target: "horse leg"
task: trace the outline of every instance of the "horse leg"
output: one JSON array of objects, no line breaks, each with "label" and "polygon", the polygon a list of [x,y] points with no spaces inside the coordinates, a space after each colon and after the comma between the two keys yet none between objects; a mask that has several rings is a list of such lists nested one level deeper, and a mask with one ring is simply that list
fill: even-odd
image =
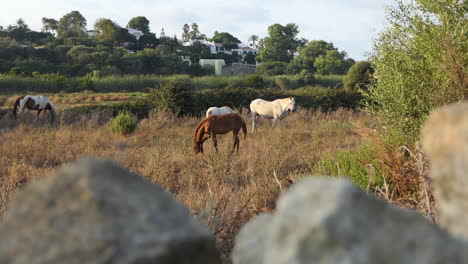
[{"label": "horse leg", "polygon": [[272,122],[272,128],[274,128],[276,123],[278,120],[278,118],[274,118]]},{"label": "horse leg", "polygon": [[42,111],[42,109],[39,109],[37,115],[38,118],[39,116]]},{"label": "horse leg", "polygon": [[236,149],[237,146],[237,154],[239,150],[239,140],[240,142],[238,135],[239,130],[236,131],[233,131],[233,140],[234,142],[233,147],[231,153],[233,153]]},{"label": "horse leg", "polygon": [[216,134],[213,133],[212,136],[214,147],[216,151],[217,152],[218,152],[217,141]]},{"label": "horse leg", "polygon": [[256,129],[257,114],[256,112],[252,112],[251,114],[252,118],[252,133],[255,133]]}]

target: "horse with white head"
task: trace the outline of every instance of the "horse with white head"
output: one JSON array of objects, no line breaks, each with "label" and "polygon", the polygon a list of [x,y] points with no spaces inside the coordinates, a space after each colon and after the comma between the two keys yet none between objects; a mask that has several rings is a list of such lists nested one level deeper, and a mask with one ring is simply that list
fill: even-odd
[{"label": "horse with white head", "polygon": [[[21,115],[25,109],[36,110],[38,111],[37,116],[39,116],[42,111],[48,110],[51,115],[51,122],[54,122],[56,114],[55,108],[53,104],[47,97],[41,96],[35,96],[27,95],[25,96],[21,96],[16,99],[13,110],[13,115],[15,119]],[[17,112],[19,106],[19,110],[17,114]]]},{"label": "horse with white head", "polygon": [[207,118],[212,115],[220,115],[224,114],[233,113],[233,111],[230,107],[226,106],[221,106],[223,107],[211,107],[207,110],[206,114],[206,118]]},{"label": "horse with white head", "polygon": [[251,102],[250,107],[251,112],[252,116],[253,128],[251,129],[255,132],[258,119],[261,117],[272,119],[272,127],[273,129],[277,121],[282,119],[286,117],[290,112],[296,112],[296,106],[295,97],[279,99],[270,102],[262,99],[256,99]]}]

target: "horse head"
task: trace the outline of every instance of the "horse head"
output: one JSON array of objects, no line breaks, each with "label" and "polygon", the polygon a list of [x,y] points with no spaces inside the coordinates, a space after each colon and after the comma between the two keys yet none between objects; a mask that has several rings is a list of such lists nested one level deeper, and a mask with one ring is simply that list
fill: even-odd
[{"label": "horse head", "polygon": [[290,99],[289,97],[290,101],[287,108],[287,111],[294,112],[296,111],[296,106],[295,97],[290,97]]},{"label": "horse head", "polygon": [[197,142],[195,142],[193,148],[195,154],[197,154],[201,152],[202,154],[203,152],[203,143]]}]

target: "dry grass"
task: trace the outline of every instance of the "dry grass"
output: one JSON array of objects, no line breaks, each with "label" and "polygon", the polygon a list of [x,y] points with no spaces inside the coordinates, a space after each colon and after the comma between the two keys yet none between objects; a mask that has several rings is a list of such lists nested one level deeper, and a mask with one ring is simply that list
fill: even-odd
[{"label": "dry grass", "polygon": [[[160,184],[179,199],[202,221],[206,223],[219,240],[220,247],[227,257],[232,246],[233,237],[244,223],[260,212],[274,210],[276,200],[281,190],[304,175],[313,174],[312,168],[324,154],[345,149],[354,150],[360,143],[360,136],[353,132],[350,123],[359,120],[366,123],[371,119],[362,113],[344,110],[329,113],[300,111],[279,122],[279,126],[273,130],[269,128],[269,122],[262,119],[257,135],[249,134],[246,140],[241,142],[239,155],[229,155],[233,136],[222,136],[219,140],[220,153],[214,151],[211,140],[205,143],[205,154],[196,156],[192,152],[193,130],[201,119],[190,117],[177,118],[168,113],[157,113],[141,121],[137,130],[133,135],[125,137],[111,134],[106,125],[95,121],[93,117],[65,119],[62,115],[60,124],[53,127],[44,125],[33,116],[25,117],[22,122],[11,120],[6,116],[0,121],[3,125],[0,134],[0,215],[5,209],[5,204],[12,193],[29,181],[44,176],[57,167],[85,155],[89,155],[116,160],[125,167],[146,177],[151,181]],[[250,117],[245,116],[250,134]]]}]

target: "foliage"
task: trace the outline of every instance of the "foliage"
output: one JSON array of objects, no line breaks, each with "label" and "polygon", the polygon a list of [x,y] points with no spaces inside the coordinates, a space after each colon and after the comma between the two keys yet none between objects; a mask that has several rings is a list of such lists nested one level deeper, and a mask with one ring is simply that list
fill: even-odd
[{"label": "foliage", "polygon": [[150,32],[149,23],[150,23],[148,19],[146,17],[142,16],[136,16],[138,17],[134,17],[128,22],[127,27],[130,28],[136,29],[141,31],[145,34],[151,33]]},{"label": "foliage", "polygon": [[297,76],[297,81],[299,86],[301,86],[310,85],[314,83],[315,79],[314,75],[306,70],[302,70]]},{"label": "foliage", "polygon": [[289,63],[293,58],[294,52],[299,45],[299,41],[296,36],[299,32],[297,24],[290,23],[284,26],[279,24],[275,24],[268,27],[268,32],[269,36],[263,39],[263,46],[260,47],[260,53],[257,57],[258,60],[262,62],[270,62],[272,61]]},{"label": "foliage", "polygon": [[128,135],[134,132],[136,129],[138,125],[138,121],[130,116],[128,113],[124,112],[119,114],[111,121],[109,128],[112,133],[123,135]]},{"label": "foliage", "polygon": [[248,64],[256,64],[256,56],[251,52],[249,52],[244,56],[243,61]]},{"label": "foliage", "polygon": [[57,33],[60,38],[77,37],[84,37],[86,33],[85,34],[86,29],[87,21],[81,13],[77,11],[72,11],[65,15],[58,21],[57,26]]},{"label": "foliage", "polygon": [[330,176],[349,177],[352,182],[363,189],[374,188],[382,185],[384,181],[383,177],[385,177],[379,158],[377,148],[371,144],[362,144],[356,152],[352,152],[348,150],[345,150],[329,154],[320,160],[315,166],[314,170],[320,175]]},{"label": "foliage", "polygon": [[216,43],[220,43],[223,44],[224,47],[228,49],[238,48],[238,46],[237,44],[241,43],[241,41],[232,35],[226,32],[220,32],[222,33],[218,33],[210,40]]},{"label": "foliage", "polygon": [[194,95],[193,88],[189,80],[190,79],[180,79],[176,80],[172,80],[162,85],[163,86],[159,89],[154,88],[150,89],[146,100],[157,109],[160,110],[172,112],[178,115],[183,115],[188,114],[193,112],[194,105]]},{"label": "foliage", "polygon": [[277,76],[275,79],[275,84],[281,89],[282,89],[286,90],[291,89],[292,86],[290,81],[287,77],[283,76]]},{"label": "foliage", "polygon": [[245,82],[248,87],[257,88],[263,88],[265,84],[263,79],[262,76],[254,74],[247,77]]},{"label": "foliage", "polygon": [[343,79],[344,88],[348,90],[357,90],[359,89],[364,90],[368,90],[368,87],[371,83],[373,71],[374,71],[371,65],[368,61],[360,61],[351,66],[347,74]]},{"label": "foliage", "polygon": [[325,75],[330,74],[344,74],[348,70],[346,60],[345,62],[346,52],[339,52],[336,50],[328,50],[325,55],[321,55],[315,59],[314,64],[317,73]]},{"label": "foliage", "polygon": [[256,71],[258,74],[265,75],[273,76],[276,75],[282,75],[286,73],[287,63],[281,62],[274,61],[270,62],[264,62],[257,66]]},{"label": "foliage", "polygon": [[344,74],[353,63],[354,60],[346,59],[346,53],[343,51],[338,51],[330,41],[330,43],[323,40],[310,41],[307,45],[298,48],[298,56],[289,64],[289,73],[295,73],[303,69],[307,70],[310,72],[317,72],[320,74]]},{"label": "foliage", "polygon": [[467,55],[466,28],[467,22],[466,17],[468,5],[462,1],[443,0],[439,1],[421,0],[409,0],[404,2],[399,1],[397,6],[389,10],[387,15],[388,25],[375,41],[371,62],[375,67],[375,73],[376,85],[372,87],[367,95],[368,109],[373,115],[377,116],[382,123],[395,129],[411,143],[415,142],[419,137],[422,125],[431,110],[435,107],[452,102],[463,100],[468,95],[466,71]]}]

